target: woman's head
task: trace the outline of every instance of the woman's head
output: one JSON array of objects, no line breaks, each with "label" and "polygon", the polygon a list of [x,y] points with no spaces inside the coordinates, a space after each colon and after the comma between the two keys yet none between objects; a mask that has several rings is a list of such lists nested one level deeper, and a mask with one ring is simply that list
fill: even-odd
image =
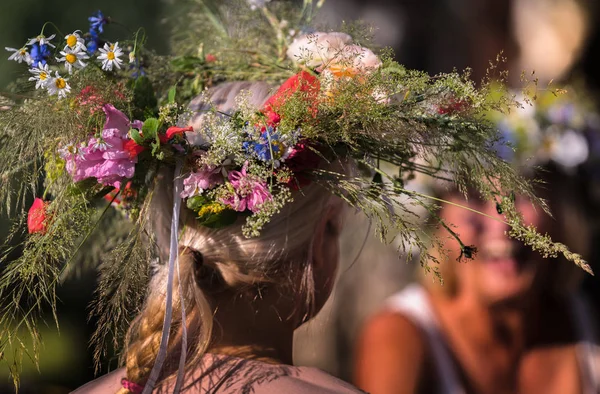
[{"label": "woman's head", "polygon": [[[487,304],[503,303],[522,300],[524,295],[532,295],[532,290],[537,289],[540,293],[572,291],[581,277],[581,270],[563,259],[544,259],[535,251],[508,237],[507,232],[509,228],[503,221],[503,216],[497,212],[496,203],[482,201],[475,196],[470,196],[467,201],[461,194],[451,191],[441,197],[453,204],[444,204],[441,213],[442,218],[456,227],[456,231],[465,245],[475,245],[478,250],[473,259],[453,260],[462,254],[456,241],[443,234],[444,229],[438,230],[438,235],[447,240],[444,245],[450,251],[447,261],[442,262],[441,272],[446,284],[441,288],[447,293],[468,292]],[[548,215],[525,198],[517,197],[516,204],[518,211],[522,214],[526,224],[535,226],[543,233],[548,233],[555,240],[566,243],[573,250],[584,255],[588,250],[588,235],[581,196],[569,179],[554,172],[546,172],[542,174],[546,183],[537,190],[537,194],[546,199],[554,217]],[[469,210],[458,205],[466,206]]]},{"label": "woman's head", "polygon": [[[266,224],[257,238],[246,238],[242,233],[243,216],[230,226],[214,229],[199,224],[195,214],[186,208],[182,208],[180,218],[179,248],[182,271],[183,297],[186,303],[189,350],[189,365],[195,364],[210,345],[213,317],[218,305],[242,297],[259,306],[263,294],[277,294],[277,312],[283,323],[296,327],[315,315],[330,296],[337,268],[339,235],[342,226],[344,205],[341,200],[322,187],[313,183],[294,193],[292,202],[287,204]],[[129,379],[144,385],[156,354],[164,314],[165,274],[166,268],[162,264],[152,280],[145,307],[130,329],[128,337],[128,348],[125,356]],[[173,170],[164,169],[159,175],[149,209],[150,232],[154,237],[161,260],[165,261],[168,254],[173,202]],[[212,90],[211,100],[221,112],[231,112],[234,108],[236,96],[243,90],[250,91],[252,104],[259,108],[268,97],[269,87],[263,83],[226,83]],[[328,169],[340,172],[350,172],[349,164],[341,161],[320,164]],[[175,361],[180,332],[170,339],[171,356]],[[196,130],[201,130],[202,116],[198,115],[191,120]],[[177,368],[174,361],[172,368],[165,366],[162,376],[169,376]],[[178,316],[179,303],[176,295],[173,302],[174,316]],[[192,103],[192,108],[197,111],[203,108],[196,103]],[[174,320],[174,328],[182,324]]]}]

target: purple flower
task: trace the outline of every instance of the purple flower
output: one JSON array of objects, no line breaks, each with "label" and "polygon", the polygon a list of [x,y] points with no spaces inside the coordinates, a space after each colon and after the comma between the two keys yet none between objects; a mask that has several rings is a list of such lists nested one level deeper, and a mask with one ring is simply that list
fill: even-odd
[{"label": "purple flower", "polygon": [[229,171],[228,178],[230,184],[233,188],[231,195],[226,198],[221,199],[222,203],[229,206],[236,211],[242,212],[247,209],[253,212],[257,211],[264,202],[272,200],[272,197],[266,184],[254,176],[247,174],[247,170],[248,162],[246,162],[241,171]]},{"label": "purple flower", "polygon": [[222,182],[222,178],[217,170],[210,170],[206,169],[190,173],[188,177],[183,181],[184,189],[180,195],[183,198],[187,198],[202,194],[205,191]]},{"label": "purple flower", "polygon": [[131,157],[128,151],[124,149],[124,143],[129,140],[128,132],[133,124],[139,124],[136,121],[132,123],[123,113],[110,104],[106,104],[102,107],[106,115],[106,121],[102,131],[103,149],[98,149],[98,137],[91,137],[86,147],[79,148],[78,154],[72,154],[66,157],[67,163],[66,168],[76,182],[89,178],[96,178],[98,182],[104,185],[111,185],[117,188],[121,188],[121,181],[125,178],[133,178],[137,157]]}]

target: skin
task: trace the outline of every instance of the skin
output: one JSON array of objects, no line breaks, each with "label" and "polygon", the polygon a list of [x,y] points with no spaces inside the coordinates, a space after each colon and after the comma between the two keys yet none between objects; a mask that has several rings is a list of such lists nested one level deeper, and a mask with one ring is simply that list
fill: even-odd
[{"label": "skin", "polygon": [[[544,289],[551,264],[526,251],[505,236],[507,228],[504,224],[467,212],[463,209],[447,205],[441,215],[449,222],[457,226],[457,231],[466,245],[475,244],[480,249],[474,260],[460,263],[452,262],[456,281],[456,293],[428,290],[428,296],[455,361],[462,383],[468,393],[581,393],[581,380],[575,347],[576,338],[567,300]],[[419,328],[401,314],[385,311],[374,316],[366,325],[358,344],[355,376],[357,386],[373,394],[422,393],[436,392],[436,372],[426,338]],[[527,222],[543,228],[542,215],[526,202],[518,200],[518,207]],[[469,206],[494,217],[499,217],[493,204],[469,202]],[[455,242],[449,239],[445,246],[451,250],[450,256],[459,255],[460,251]],[[449,200],[465,205],[464,200],[450,197]]]}]

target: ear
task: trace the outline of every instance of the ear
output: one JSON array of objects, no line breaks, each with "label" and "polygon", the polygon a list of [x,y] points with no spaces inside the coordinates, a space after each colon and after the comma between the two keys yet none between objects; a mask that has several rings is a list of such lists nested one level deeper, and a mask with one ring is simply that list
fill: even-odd
[{"label": "ear", "polygon": [[340,211],[334,206],[330,206],[325,211],[315,230],[312,248],[313,262],[313,271],[315,282],[315,289],[318,293],[324,291],[328,293],[331,291],[336,275],[339,259],[339,241],[341,228]]}]

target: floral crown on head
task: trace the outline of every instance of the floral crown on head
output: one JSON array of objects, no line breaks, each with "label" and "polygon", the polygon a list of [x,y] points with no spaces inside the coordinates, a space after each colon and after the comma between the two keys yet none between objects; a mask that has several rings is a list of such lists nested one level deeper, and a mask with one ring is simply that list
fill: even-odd
[{"label": "floral crown on head", "polygon": [[[467,74],[450,73],[433,76],[398,65],[390,52],[368,50],[368,31],[301,33],[323,2],[306,1],[300,10],[292,10],[280,2],[249,1],[232,8],[228,2],[217,2],[179,15],[178,24],[189,28],[174,30],[175,55],[160,56],[146,48],[143,30],[112,44],[102,37],[112,20],[99,12],[89,18],[89,32],[67,34],[58,49],[52,42],[57,36],[41,34],[13,52],[8,59],[29,65],[29,74],[19,79],[3,97],[0,115],[0,199],[4,210],[17,213],[17,224],[27,221],[29,234],[22,237],[20,257],[4,253],[0,273],[0,300],[12,300],[0,303],[0,354],[18,338],[24,325],[35,342],[40,340],[34,324],[44,305],[56,308],[54,290],[79,261],[73,256],[90,244],[116,204],[134,224],[124,240],[109,250],[101,250],[100,281],[93,310],[99,322],[94,339],[98,361],[108,340],[121,341],[132,316],[143,301],[150,272],[152,234],[144,233],[147,218],[153,215],[151,201],[161,168],[174,170],[174,208],[168,269],[171,280],[176,269],[180,204],[185,203],[201,224],[212,228],[233,225],[244,216],[243,233],[254,238],[287,203],[302,196],[302,189],[309,183],[327,190],[372,219],[383,242],[398,238],[403,254],[418,251],[423,268],[437,272],[435,249],[444,254],[442,244],[418,229],[422,222],[413,209],[418,206],[430,214],[429,226],[442,226],[459,245],[463,256],[472,257],[476,246],[463,244],[457,232],[437,214],[437,200],[404,186],[417,174],[452,182],[461,190],[471,187],[503,208],[497,219],[510,226],[509,234],[550,257],[561,254],[590,272],[585,260],[524,224],[511,196],[518,193],[545,207],[533,194],[531,186],[496,153],[502,135],[487,118],[488,111],[503,109],[511,99],[490,100],[490,95],[506,89],[489,81],[477,89]],[[221,114],[206,95],[201,130],[191,128],[189,102],[217,83],[238,80],[271,82],[280,86],[261,108],[254,108],[245,94],[240,95],[233,113]],[[343,174],[322,164],[342,158],[355,162],[361,174]],[[163,343],[149,381],[159,376],[167,344]],[[31,308],[24,311],[16,300],[30,300]],[[19,240],[22,227],[16,225],[11,240]],[[168,308],[173,283],[169,281],[166,300]],[[37,197],[28,209],[30,191]]]}]

